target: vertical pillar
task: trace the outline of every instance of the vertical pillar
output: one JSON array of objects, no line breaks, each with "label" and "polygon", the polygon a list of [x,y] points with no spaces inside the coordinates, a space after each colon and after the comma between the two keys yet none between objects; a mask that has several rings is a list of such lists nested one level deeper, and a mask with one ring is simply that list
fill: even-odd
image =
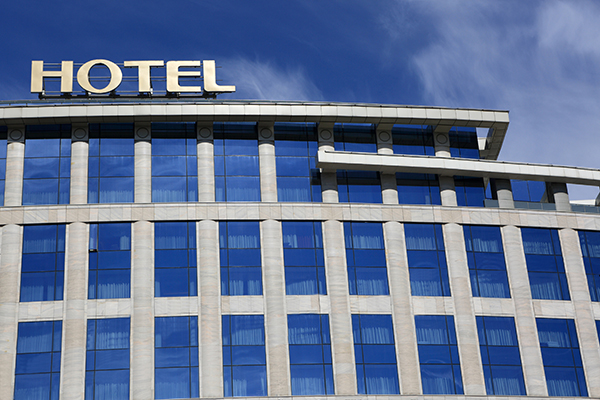
[{"label": "vertical pillar", "polygon": [[[398,198],[396,176],[392,173],[380,173],[382,192],[382,196],[383,204],[398,204],[399,202]],[[378,154],[393,154],[393,144],[391,131],[392,129],[392,124],[378,124],[376,131],[376,135]]]},{"label": "vertical pillar", "polygon": [[1,257],[0,266],[0,302],[0,399],[12,399],[14,394],[14,376],[16,356],[18,317],[18,308],[20,284],[20,269],[22,242],[22,227],[13,224],[2,227]]},{"label": "vertical pillar", "polygon": [[23,179],[24,165],[25,135],[25,126],[19,126],[17,127],[10,127],[8,131],[6,168],[5,195],[4,206],[20,206],[22,203]]},{"label": "vertical pillar", "polygon": [[214,202],[215,200],[214,156],[213,128],[212,124],[206,125],[197,122],[197,136],[198,178],[198,202]]},{"label": "vertical pillar", "polygon": [[345,254],[343,225],[340,221],[330,220],[324,223],[324,243],[326,266],[326,274],[330,306],[330,322],[334,377],[334,383],[337,395],[355,395],[357,390],[356,373],[354,361],[354,347],[349,297],[349,292]]},{"label": "vertical pillar", "polygon": [[87,204],[88,198],[88,179],[89,131],[88,124],[72,124],[71,164],[70,183],[70,204]]},{"label": "vertical pillar", "polygon": [[548,395],[535,317],[531,296],[531,293],[520,229],[514,226],[506,226],[501,228],[504,246],[504,250],[510,287],[515,309],[515,320],[526,388],[528,396],[544,396]]},{"label": "vertical pillar", "polygon": [[[337,175],[335,170],[321,170],[322,199],[323,203],[339,203],[337,181]],[[318,139],[319,151],[334,151],[334,138],[333,133],[334,123],[318,123]]]},{"label": "vertical pillar", "polygon": [[438,157],[451,157],[450,148],[449,131],[451,128],[451,126],[439,125],[434,128],[433,134],[434,140],[435,155]]},{"label": "vertical pillar", "polygon": [[445,249],[448,265],[449,278],[455,312],[456,333],[460,358],[464,390],[466,395],[485,395],[486,391],[481,360],[476,321],[472,301],[472,293],[463,232],[463,228],[459,224],[451,223],[443,225],[443,232]]},{"label": "vertical pillar", "polygon": [[571,211],[571,207],[566,183],[551,183],[548,185],[552,195],[554,199],[555,206],[557,211]]},{"label": "vertical pillar", "polygon": [[495,188],[498,201],[499,208],[514,208],[514,202],[512,190],[511,183],[509,179],[495,179]]},{"label": "vertical pillar", "polygon": [[259,123],[258,128],[258,136],[259,158],[260,174],[261,202],[277,202],[277,186],[275,158],[274,133],[274,129],[273,124],[265,124]]},{"label": "vertical pillar", "polygon": [[457,206],[457,199],[455,189],[454,176],[442,176],[438,176],[440,188],[441,204],[444,206]]},{"label": "vertical pillar", "polygon": [[64,344],[62,349],[63,365],[61,370],[62,382],[61,398],[67,400],[83,400],[85,389],[85,371],[87,326],[86,325],[87,274],[88,254],[88,224],[76,222],[67,226],[67,246],[65,294],[64,296],[65,318],[63,325]]},{"label": "vertical pillar", "polygon": [[572,229],[561,229],[559,233],[566,273],[568,279],[571,301],[574,307],[578,339],[590,397],[600,397],[600,354],[598,350],[598,336],[583,261],[578,233]]},{"label": "vertical pillar", "polygon": [[153,313],[154,293],[153,242],[153,227],[150,221],[139,221],[132,224],[132,254],[132,274],[131,278],[133,307],[131,322],[132,329],[131,348],[131,369],[130,373],[132,385],[131,398],[136,399],[154,399],[154,317]]},{"label": "vertical pillar", "polygon": [[285,287],[285,282],[281,223],[274,220],[261,221],[262,271],[264,286],[264,292],[266,328],[266,350],[268,369],[268,392],[270,396],[291,396],[289,365],[289,355]]},{"label": "vertical pillar", "polygon": [[199,323],[200,335],[200,389],[201,397],[207,398],[218,398],[223,396],[223,368],[221,334],[220,283],[219,250],[219,241],[218,222],[210,220],[201,220],[198,225],[198,246],[199,298],[200,319]]},{"label": "vertical pillar", "polygon": [[419,372],[420,368],[418,356],[416,333],[411,298],[411,291],[406,248],[403,226],[399,222],[391,221],[384,223],[384,234],[387,259],[387,268],[390,285],[390,293],[392,301],[392,311],[394,323],[394,331],[400,382],[400,392],[404,395],[418,395],[422,393],[422,386]]},{"label": "vertical pillar", "polygon": [[135,203],[151,203],[152,195],[151,180],[152,176],[151,167],[151,123],[136,123],[134,128],[135,134],[135,150],[134,195]]}]

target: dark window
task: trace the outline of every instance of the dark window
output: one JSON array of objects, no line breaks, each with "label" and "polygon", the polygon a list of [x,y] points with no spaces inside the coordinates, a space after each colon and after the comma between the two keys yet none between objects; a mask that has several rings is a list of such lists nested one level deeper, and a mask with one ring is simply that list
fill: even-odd
[{"label": "dark window", "polygon": [[197,143],[195,127],[195,123],[152,123],[152,202],[193,202],[198,200],[197,159]]},{"label": "dark window", "polygon": [[484,207],[485,193],[484,183],[482,178],[461,176],[455,176],[454,178],[457,201],[457,206]]},{"label": "dark window", "polygon": [[164,222],[155,224],[155,297],[197,296],[197,266],[196,243],[196,222]]},{"label": "dark window", "polygon": [[397,368],[392,319],[391,315],[352,315],[353,332],[357,378],[358,394],[400,394]]},{"label": "dark window", "polygon": [[102,224],[90,224],[89,263],[89,280],[88,299],[125,298],[130,298],[131,262],[131,223],[104,223]]},{"label": "dark window", "polygon": [[286,287],[286,295],[302,295],[327,294],[324,263],[321,224],[320,222],[301,221],[284,221],[282,224],[282,229]]},{"label": "dark window", "polygon": [[382,224],[380,223],[356,222],[344,222],[347,268],[349,283],[349,290],[351,295],[389,295],[389,290],[388,286],[385,251]]},{"label": "dark window", "polygon": [[7,126],[0,126],[0,206],[4,205],[5,187],[6,167],[7,143]]},{"label": "dark window", "polygon": [[185,316],[181,317],[155,317],[155,399],[162,399],[199,398],[199,375],[198,318],[194,316]]},{"label": "dark window", "polygon": [[463,226],[471,283],[472,293],[474,297],[485,297],[510,298],[510,292],[503,249],[501,233],[499,227],[489,226],[470,226]]},{"label": "dark window", "polygon": [[511,179],[511,187],[514,201],[533,202],[537,202],[548,201],[545,199],[546,195],[546,186],[545,182],[539,181],[528,181]]},{"label": "dark window", "polygon": [[215,189],[216,201],[224,201],[228,202],[237,201],[260,201],[260,173],[256,124],[244,123],[215,123],[213,128],[214,134]]},{"label": "dark window", "polygon": [[463,394],[463,390],[459,356],[456,338],[453,315],[420,315],[415,317],[415,321],[423,391],[424,394]]},{"label": "dark window", "polygon": [[477,316],[478,334],[487,395],[520,395],[525,396],[526,392],[514,319],[510,317]]},{"label": "dark window", "polygon": [[539,299],[570,300],[569,292],[561,250],[560,240],[556,229],[529,228],[523,228],[521,229],[532,295],[532,298]]},{"label": "dark window", "polygon": [[292,123],[276,123],[274,127],[275,131],[275,147],[278,202],[321,202],[321,182],[319,169],[316,168],[316,156],[318,149],[318,142],[316,130],[316,124]]},{"label": "dark window", "polygon": [[65,225],[28,225],[23,227],[23,244],[21,274],[20,302],[63,300],[63,294],[65,251]]},{"label": "dark window", "polygon": [[26,127],[25,154],[23,174],[23,205],[50,204],[69,204],[70,198],[71,139],[71,125],[39,125]]},{"label": "dark window", "polygon": [[223,364],[224,397],[267,396],[267,382],[266,365],[264,319],[263,315],[222,315]]},{"label": "dark window", "polygon": [[450,296],[450,288],[443,240],[442,227],[438,224],[404,224],[412,296]]},{"label": "dark window", "polygon": [[433,129],[431,126],[411,125],[395,125],[392,129],[393,150],[394,154],[421,155],[435,156],[433,137]]},{"label": "dark window", "polygon": [[17,352],[16,359],[14,400],[20,400],[38,399],[42,400],[59,400],[60,378],[61,352],[62,321],[45,321],[43,322],[22,322],[18,324]]},{"label": "dark window", "polygon": [[220,245],[221,285],[221,295],[262,295],[261,263],[260,230],[259,221],[223,221],[219,223]]},{"label": "dark window", "polygon": [[398,192],[399,204],[412,204],[435,205],[441,205],[441,201],[438,177],[437,175],[429,174],[407,173],[396,173],[397,189]]},{"label": "dark window", "polygon": [[134,141],[133,124],[90,124],[89,131],[89,162],[88,203],[130,203],[134,201]]},{"label": "dark window", "polygon": [[476,128],[460,127],[452,127],[449,133],[451,157],[479,159],[480,158]]},{"label": "dark window", "polygon": [[547,386],[549,395],[562,397],[577,396],[587,397],[586,381],[583,367],[574,320],[537,318],[537,327],[543,360]]},{"label": "dark window", "polygon": [[334,388],[329,323],[328,315],[308,314],[298,314],[296,315],[288,315],[288,332],[290,360],[292,395],[303,396],[335,394]]},{"label": "dark window", "polygon": [[87,323],[86,385],[85,394],[86,399],[93,400],[124,400],[129,399],[130,335],[130,318],[115,318],[113,319],[90,319]]},{"label": "dark window", "polygon": [[587,277],[588,285],[592,302],[593,301],[600,301],[600,232],[588,231],[578,231],[585,269]]}]

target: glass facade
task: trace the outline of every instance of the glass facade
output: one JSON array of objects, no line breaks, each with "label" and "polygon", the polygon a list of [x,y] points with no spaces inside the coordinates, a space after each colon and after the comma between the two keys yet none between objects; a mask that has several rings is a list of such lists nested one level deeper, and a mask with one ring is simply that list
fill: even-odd
[{"label": "glass facade", "polygon": [[23,194],[22,205],[59,204],[68,204],[70,200],[71,136],[71,125],[35,125],[26,127],[25,142],[25,156],[23,168]]},{"label": "glass facade", "polygon": [[63,295],[65,260],[65,225],[28,225],[23,227],[23,237],[20,298],[20,302],[44,301],[63,300]]},{"label": "glass facade", "polygon": [[433,126],[409,125],[394,125],[392,129],[393,154],[419,155],[435,156],[434,142],[433,137]]},{"label": "glass facade", "polygon": [[382,224],[380,223],[356,222],[344,222],[347,267],[350,295],[388,295],[389,291],[386,264],[386,260]]},{"label": "glass facade", "polygon": [[450,149],[451,157],[455,157],[476,159],[480,158],[476,128],[460,127],[454,127],[449,130]]},{"label": "glass facade", "polygon": [[455,176],[454,178],[457,201],[458,206],[480,207],[484,207],[484,201],[486,197],[484,185],[482,178],[461,176]]},{"label": "glass facade", "polygon": [[451,296],[446,259],[441,225],[437,224],[411,224],[404,224],[404,226],[412,296]]},{"label": "glass facade", "polygon": [[588,231],[578,231],[585,269],[590,295],[592,301],[600,301],[600,232]]},{"label": "glass facade", "polygon": [[102,224],[90,224],[89,259],[89,278],[88,299],[130,298],[131,264],[131,223],[104,223]]},{"label": "glass facade", "polygon": [[222,315],[222,324],[223,362],[224,397],[263,396],[267,396],[267,376],[265,346],[264,315]]},{"label": "glass facade", "polygon": [[352,315],[352,319],[358,394],[400,394],[392,319],[391,315]]},{"label": "glass facade", "polygon": [[546,192],[546,183],[542,181],[531,181],[519,180],[511,179],[511,187],[514,201],[533,202],[541,202],[545,200]]},{"label": "glass facade", "polygon": [[129,400],[130,336],[130,318],[113,318],[111,319],[90,319],[87,323],[86,383],[85,400]]},{"label": "glass facade", "polygon": [[223,221],[219,223],[220,247],[221,283],[221,294],[234,296],[239,295],[262,295],[262,289],[260,233],[259,221]]},{"label": "glass facade", "polygon": [[472,293],[474,297],[484,297],[511,298],[507,274],[500,228],[492,226],[482,226],[466,225],[463,226],[471,283]]},{"label": "glass facade", "polygon": [[5,188],[6,168],[7,144],[7,126],[0,126],[0,206],[4,205]]},{"label": "glass facade", "polygon": [[530,284],[533,299],[570,300],[569,290],[567,282],[561,250],[560,240],[556,229],[531,228],[521,228],[523,243],[525,253]]},{"label": "glass facade", "polygon": [[155,231],[154,235],[155,241],[155,297],[197,296],[197,277],[196,222],[163,222],[154,224]]},{"label": "glass facade", "polygon": [[286,295],[302,295],[327,294],[321,224],[320,222],[302,221],[282,221],[282,227],[286,288]]},{"label": "glass facade", "polygon": [[316,314],[297,314],[288,316],[288,337],[290,357],[290,364],[292,395],[330,395],[335,394],[334,387],[329,322],[329,316]]}]

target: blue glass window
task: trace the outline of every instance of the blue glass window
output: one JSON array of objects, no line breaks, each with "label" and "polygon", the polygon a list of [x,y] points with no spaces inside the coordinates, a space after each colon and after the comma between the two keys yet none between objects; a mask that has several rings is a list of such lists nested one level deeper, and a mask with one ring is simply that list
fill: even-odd
[{"label": "blue glass window", "polygon": [[547,384],[549,395],[565,397],[570,396],[577,396],[588,397],[586,382],[574,320],[537,318],[537,326]]},{"label": "blue glass window", "polygon": [[583,258],[591,299],[593,301],[600,301],[600,232],[588,231],[578,231]]},{"label": "blue glass window", "polygon": [[545,182],[539,181],[528,181],[511,179],[511,187],[514,201],[533,202],[541,202],[544,200],[546,193],[546,186]]},{"label": "blue glass window", "polygon": [[222,315],[222,324],[224,397],[267,396],[267,384],[266,365],[264,319],[264,315]]},{"label": "blue glass window", "polygon": [[196,222],[164,222],[155,224],[155,297],[197,296],[197,276],[196,235]]},{"label": "blue glass window", "polygon": [[7,126],[0,126],[0,206],[4,205],[4,190],[5,186],[6,166],[7,144]]},{"label": "blue glass window", "polygon": [[438,177],[432,174],[404,173],[396,173],[397,188],[399,201],[399,204],[412,204],[435,205],[441,205],[441,201]]},{"label": "blue glass window", "polygon": [[392,319],[391,315],[352,315],[353,332],[357,378],[357,388],[359,394],[400,394],[397,368]]},{"label": "blue glass window", "polygon": [[89,278],[88,299],[125,298],[130,298],[131,264],[131,223],[104,223],[102,224],[90,224],[89,263]]},{"label": "blue glass window", "polygon": [[315,123],[275,123],[274,127],[275,133],[275,148],[278,198],[278,202],[321,202],[321,182],[319,169],[316,168],[316,156],[318,149],[318,142]]},{"label": "blue glass window", "polygon": [[564,266],[557,229],[527,228],[521,228],[524,249],[526,257],[528,272],[532,295],[532,299],[541,299],[570,300],[569,291]]},{"label": "blue glass window", "polygon": [[59,400],[60,378],[61,352],[62,321],[45,321],[43,322],[19,322],[18,329],[14,400],[20,400]]},{"label": "blue glass window", "polygon": [[451,296],[443,239],[442,227],[438,224],[404,224],[412,296]]},{"label": "blue glass window", "polygon": [[510,291],[509,287],[500,228],[493,226],[471,226],[465,225],[463,227],[468,260],[472,292],[474,297],[485,297],[510,298]]},{"label": "blue glass window", "polygon": [[86,385],[85,394],[86,400],[129,400],[130,339],[130,318],[115,318],[113,319],[90,319],[87,323]]},{"label": "blue glass window", "polygon": [[290,359],[292,395],[305,396],[335,394],[334,388],[329,323],[329,315],[307,314],[288,315],[288,335]]},{"label": "blue glass window", "polygon": [[284,259],[286,282],[286,295],[302,295],[327,294],[325,274],[321,224],[320,222],[301,221],[284,221],[282,224],[282,229],[284,253]]},{"label": "blue glass window", "polygon": [[221,289],[221,295],[262,295],[260,232],[259,221],[223,221],[219,223],[220,243]]},{"label": "blue glass window", "polygon": [[20,302],[63,300],[63,295],[65,252],[65,225],[26,225],[23,229],[23,244],[21,274]]},{"label": "blue glass window", "polygon": [[197,159],[197,143],[195,127],[195,123],[152,123],[152,202],[193,202],[198,200]]},{"label": "blue glass window", "polygon": [[215,191],[216,201],[224,201],[228,202],[237,201],[260,201],[260,175],[256,124],[250,123],[213,123],[214,141],[215,183]]},{"label": "blue glass window", "polygon": [[433,136],[433,127],[429,126],[413,125],[394,125],[392,132],[393,150],[394,154],[417,155],[422,155],[435,156]]},{"label": "blue glass window", "polygon": [[526,392],[514,319],[510,317],[477,316],[478,334],[487,395],[520,395],[525,396]]},{"label": "blue glass window", "polygon": [[415,317],[416,332],[423,390],[423,394],[463,394],[463,390],[459,355],[457,345],[453,315],[420,315]]},{"label": "blue glass window", "polygon": [[71,125],[37,125],[26,127],[25,154],[23,176],[23,192],[22,205],[48,204],[69,204],[70,198],[71,138]]},{"label": "blue glass window", "polygon": [[452,127],[449,133],[451,157],[479,159],[480,158],[476,128],[460,127]]},{"label": "blue glass window", "polygon": [[483,207],[485,198],[486,197],[483,179],[478,177],[456,176],[454,178],[457,201],[457,205],[460,206]]},{"label": "blue glass window", "polygon": [[182,317],[163,317],[155,318],[155,399],[199,398],[199,377],[198,318],[194,316],[184,316]]},{"label": "blue glass window", "polygon": [[130,203],[134,201],[134,128],[134,124],[90,124],[89,131],[89,162],[88,203]]},{"label": "blue glass window", "polygon": [[382,224],[380,223],[356,222],[345,222],[344,225],[346,252],[347,268],[349,283],[349,290],[351,295],[389,295],[389,290],[388,286],[385,251]]},{"label": "blue glass window", "polygon": [[[378,203],[382,203],[381,184],[378,172],[370,171],[337,171],[337,177],[339,202]],[[363,152],[371,152],[376,153],[377,149],[374,126],[369,124],[335,124],[334,129],[335,150],[340,151]]]}]

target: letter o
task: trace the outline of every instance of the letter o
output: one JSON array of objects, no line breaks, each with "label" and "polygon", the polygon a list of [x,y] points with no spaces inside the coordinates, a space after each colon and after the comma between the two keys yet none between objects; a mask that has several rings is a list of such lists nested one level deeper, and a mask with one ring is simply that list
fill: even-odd
[{"label": "letter o", "polygon": [[[97,94],[108,93],[116,89],[122,83],[122,71],[116,64],[108,60],[100,59],[96,59],[87,62],[80,67],[77,73],[77,81],[82,88],[88,92]],[[111,76],[110,81],[106,87],[99,89],[96,88],[91,85],[89,77],[89,73],[91,68],[98,64],[106,66],[109,70]]]}]

